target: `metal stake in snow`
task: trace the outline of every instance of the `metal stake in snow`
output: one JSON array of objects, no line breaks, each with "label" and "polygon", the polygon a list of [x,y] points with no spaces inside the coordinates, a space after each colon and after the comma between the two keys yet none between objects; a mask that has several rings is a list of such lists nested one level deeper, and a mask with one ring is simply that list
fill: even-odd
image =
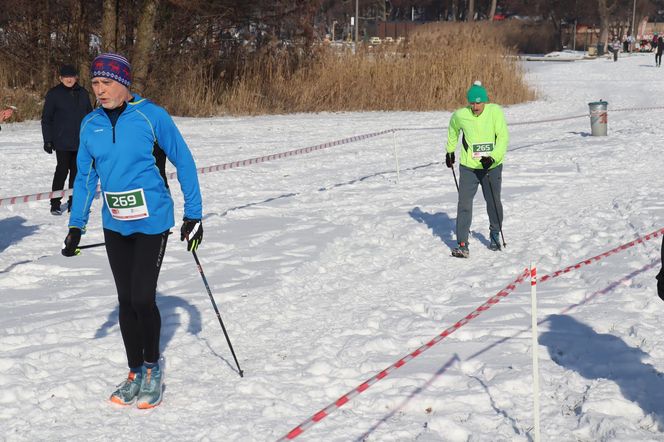
[{"label": "metal stake in snow", "polygon": [[537,301],[536,288],[536,268],[531,265],[530,273],[531,279],[531,307],[532,341],[533,382],[533,415],[534,421],[533,438],[534,442],[540,442],[540,416],[539,393],[539,378],[538,355]]}]

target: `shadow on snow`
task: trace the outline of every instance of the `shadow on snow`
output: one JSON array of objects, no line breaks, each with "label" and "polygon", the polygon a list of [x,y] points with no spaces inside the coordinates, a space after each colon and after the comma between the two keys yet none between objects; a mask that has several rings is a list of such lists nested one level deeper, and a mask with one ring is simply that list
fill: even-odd
[{"label": "shadow on snow", "polygon": [[661,393],[664,389],[663,374],[657,371],[653,366],[641,361],[649,355],[639,348],[631,347],[620,338],[609,333],[599,333],[568,315],[550,315],[547,319],[549,331],[540,334],[539,343],[547,347],[552,360],[561,367],[575,371],[588,380],[605,379],[615,382],[619,387],[624,398],[638,404],[646,415],[652,415],[661,429],[664,416],[664,404],[661,399]]},{"label": "shadow on snow", "polygon": [[[189,334],[198,335],[202,329],[201,316],[197,308],[192,305],[182,298],[175,296],[170,296],[157,293],[157,302],[160,312],[162,320],[160,347],[160,352],[164,351],[173,337],[176,331],[182,323],[178,309],[184,310],[189,316],[187,331]],[[107,336],[112,328],[118,324],[119,318],[119,305],[115,305],[117,306],[110,312],[106,321],[95,333],[95,339]]]},{"label": "shadow on snow", "polygon": [[32,225],[33,226],[24,225],[27,220],[19,216],[9,217],[11,218],[0,219],[0,253],[11,245],[19,242],[24,238],[29,236],[36,232],[40,227]]}]

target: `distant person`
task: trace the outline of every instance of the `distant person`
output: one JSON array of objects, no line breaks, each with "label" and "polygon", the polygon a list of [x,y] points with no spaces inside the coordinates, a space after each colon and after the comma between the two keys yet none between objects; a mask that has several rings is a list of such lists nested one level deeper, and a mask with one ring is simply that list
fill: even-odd
[{"label": "distant person", "polygon": [[193,157],[179,130],[165,109],[129,90],[131,83],[131,67],[127,59],[120,54],[107,53],[96,56],[91,65],[92,88],[101,106],[86,117],[81,126],[78,159],[79,172],[74,183],[73,204],[69,221],[69,231],[65,238],[62,254],[69,257],[80,254],[78,245],[88,223],[91,205],[99,182],[102,196],[102,221],[106,252],[115,283],[119,305],[119,323],[130,373],[110,396],[110,401],[120,405],[136,404],[140,409],[155,408],[162,400],[162,369],[159,364],[160,348],[161,317],[156,301],[157,282],[170,230],[175,224],[173,199],[159,165],[159,152],[170,160],[176,168],[184,203],[184,216],[180,232],[181,241],[187,240],[187,251],[196,251],[203,238],[202,203],[196,167]]},{"label": "distant person", "polygon": [[2,123],[8,120],[13,115],[14,109],[13,107],[8,107],[0,111],[0,123]]},{"label": "distant person", "polygon": [[660,36],[657,41],[655,60],[656,62],[656,67],[660,67],[661,66],[661,62],[662,54],[664,50],[664,38]]},{"label": "distant person", "polygon": [[655,32],[650,42],[651,50],[652,51],[656,50],[657,45],[658,41],[658,34],[659,33]]},{"label": "distant person", "polygon": [[[45,153],[52,154],[55,150],[57,163],[52,183],[52,191],[62,190],[69,174],[69,188],[73,187],[77,171],[76,161],[79,144],[79,134],[81,121],[92,109],[89,92],[78,84],[78,74],[76,68],[70,65],[63,65],[59,71],[60,84],[47,91],[42,114],[41,122]],[[61,197],[50,199],[50,210],[52,215],[62,215]],[[70,212],[72,199],[70,195],[67,208]]]},{"label": "distant person", "polygon": [[469,258],[469,244],[468,240],[472,216],[473,200],[479,184],[481,185],[490,223],[489,228],[490,249],[496,251],[501,250],[500,233],[502,229],[503,211],[501,200],[502,164],[506,153],[509,137],[507,125],[501,108],[498,104],[489,103],[489,98],[486,90],[478,80],[467,91],[468,106],[461,108],[454,112],[449,123],[446,150],[446,164],[450,169],[454,165],[456,147],[461,134],[462,147],[460,151],[459,188],[456,228],[457,247],[452,250],[452,255],[461,258]]},{"label": "distant person", "polygon": [[620,42],[617,38],[612,41],[609,47],[610,48],[612,53],[613,53],[613,59],[615,63],[618,59],[618,54],[620,50]]},{"label": "distant person", "polygon": [[635,39],[632,35],[629,35],[627,38],[629,50],[630,53],[634,51]]}]

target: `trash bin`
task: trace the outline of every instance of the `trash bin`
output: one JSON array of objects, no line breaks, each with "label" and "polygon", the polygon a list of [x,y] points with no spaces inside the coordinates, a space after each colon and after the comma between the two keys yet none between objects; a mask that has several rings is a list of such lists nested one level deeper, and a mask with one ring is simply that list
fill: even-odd
[{"label": "trash bin", "polygon": [[604,101],[600,100],[596,102],[592,102],[588,103],[589,107],[590,113],[591,128],[592,136],[606,136],[607,134],[608,113],[607,110],[608,102]]},{"label": "trash bin", "polygon": [[590,46],[587,48],[588,56],[597,56],[597,47],[595,46]]},{"label": "trash bin", "polygon": [[599,56],[603,56],[605,52],[605,50],[604,43],[600,42],[597,45],[597,55]]}]

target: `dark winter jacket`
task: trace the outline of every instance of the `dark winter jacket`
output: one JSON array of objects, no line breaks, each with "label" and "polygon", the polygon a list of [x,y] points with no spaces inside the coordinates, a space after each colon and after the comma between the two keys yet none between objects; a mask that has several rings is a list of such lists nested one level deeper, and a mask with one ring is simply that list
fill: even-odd
[{"label": "dark winter jacket", "polygon": [[79,144],[79,134],[81,121],[92,109],[88,91],[77,83],[71,88],[66,87],[62,83],[50,89],[46,95],[41,121],[44,144],[51,142],[56,150],[69,151],[77,151]]},{"label": "dark winter jacket", "polygon": [[664,41],[660,36],[658,39],[656,48],[657,54],[661,55],[664,50]]},{"label": "dark winter jacket", "polygon": [[664,299],[664,236],[662,240],[661,251],[661,260],[662,266],[660,270],[660,271],[656,277],[658,281],[657,286],[658,291],[658,295],[663,301]]}]

